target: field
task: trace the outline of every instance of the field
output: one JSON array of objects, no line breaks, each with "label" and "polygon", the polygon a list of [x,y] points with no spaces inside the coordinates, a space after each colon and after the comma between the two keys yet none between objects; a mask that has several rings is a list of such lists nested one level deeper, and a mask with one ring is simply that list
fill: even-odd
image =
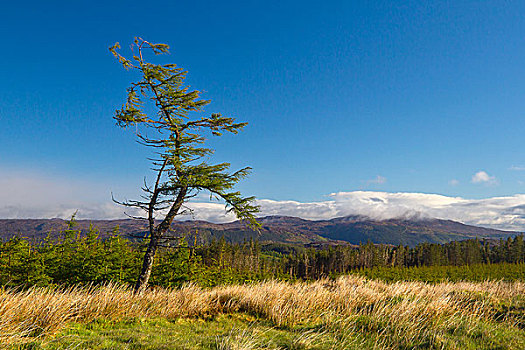
[{"label": "field", "polygon": [[151,289],[138,297],[125,287],[114,285],[98,287],[73,287],[68,289],[34,288],[25,291],[3,290],[0,295],[0,340],[3,348],[24,349],[336,349],[525,349],[525,283],[504,281],[439,283],[409,282],[388,283],[356,276],[346,276],[335,280],[292,283],[272,281],[209,288],[187,285],[178,289]]}]

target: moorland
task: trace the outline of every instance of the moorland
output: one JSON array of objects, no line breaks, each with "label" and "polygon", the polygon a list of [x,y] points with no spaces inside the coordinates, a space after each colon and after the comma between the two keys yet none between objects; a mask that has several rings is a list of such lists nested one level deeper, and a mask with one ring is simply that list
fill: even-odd
[{"label": "moorland", "polygon": [[145,244],[139,240],[123,236],[118,227],[102,234],[95,225],[84,229],[71,219],[64,230],[45,235],[39,241],[16,233],[0,242],[0,343],[3,347],[17,349],[371,349],[522,349],[525,345],[525,248],[522,234],[500,238],[476,238],[442,244],[425,242],[412,246],[366,243],[362,244],[306,243],[262,242],[252,239],[234,242],[223,237],[203,244],[181,237],[171,246],[163,244],[158,251],[148,289],[142,294],[133,293],[132,285],[139,271]]}]

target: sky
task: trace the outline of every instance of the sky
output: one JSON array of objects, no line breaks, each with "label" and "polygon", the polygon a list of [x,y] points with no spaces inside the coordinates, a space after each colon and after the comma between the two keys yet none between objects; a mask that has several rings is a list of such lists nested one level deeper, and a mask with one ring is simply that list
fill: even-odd
[{"label": "sky", "polygon": [[[380,218],[418,214],[495,227],[525,231],[525,2],[521,1],[160,1],[48,1],[2,2],[0,63],[0,218],[66,217],[78,209],[80,218],[122,218],[124,210],[111,202],[111,192],[120,199],[137,198],[144,176],[151,176],[146,150],[135,142],[133,132],[117,128],[112,118],[125,99],[126,89],[137,76],[122,69],[107,49],[117,41],[126,49],[135,36],[171,45],[169,60],[188,70],[188,85],[205,92],[204,97],[212,101],[205,112],[227,114],[250,124],[241,134],[212,139],[208,142],[216,151],[213,160],[231,162],[233,170],[250,165],[254,173],[237,187],[245,194],[257,196],[264,215],[293,215],[316,220],[355,213]],[[218,203],[194,203],[197,217],[219,222],[229,220]]]}]

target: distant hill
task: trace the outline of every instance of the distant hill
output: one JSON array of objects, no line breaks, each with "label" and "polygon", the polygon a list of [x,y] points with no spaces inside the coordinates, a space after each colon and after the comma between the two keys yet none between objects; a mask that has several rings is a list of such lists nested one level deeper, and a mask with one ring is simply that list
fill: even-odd
[{"label": "distant hill", "polygon": [[[288,243],[308,245],[356,244],[370,242],[396,245],[400,244],[412,246],[425,242],[434,243],[441,243],[478,237],[496,239],[514,236],[519,232],[498,230],[468,225],[449,220],[429,219],[395,219],[379,221],[360,216],[351,216],[326,220],[312,221],[294,217],[278,216],[271,216],[258,219],[261,225],[260,233],[248,228],[238,221],[224,224],[215,224],[203,221],[177,221],[172,224],[172,234],[186,236],[191,245],[195,240],[199,243],[206,243],[223,237],[229,242],[240,242],[252,238],[263,242]],[[5,240],[17,235],[37,241],[44,239],[48,235],[57,236],[59,232],[67,228],[66,222],[61,219],[0,219],[0,238]],[[98,229],[102,237],[107,236],[118,226],[120,233],[124,236],[132,238],[142,237],[146,231],[146,223],[136,220],[127,219],[123,220],[78,220],[78,228],[85,232],[91,224]]]}]

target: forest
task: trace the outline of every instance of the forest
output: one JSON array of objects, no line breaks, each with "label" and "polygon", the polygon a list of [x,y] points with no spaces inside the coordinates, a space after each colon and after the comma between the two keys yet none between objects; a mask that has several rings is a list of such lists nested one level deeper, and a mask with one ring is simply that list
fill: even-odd
[{"label": "forest", "polygon": [[[441,245],[425,243],[414,247],[383,245],[368,243],[357,246],[341,245],[312,248],[298,245],[270,243],[262,244],[253,239],[240,243],[229,243],[224,238],[205,245],[197,245],[182,238],[170,247],[164,246],[159,250],[151,277],[151,285],[165,287],[179,287],[190,281],[204,287],[277,279],[289,281],[335,278],[349,273],[387,281],[416,280],[431,282],[466,280],[470,281],[497,280],[523,280],[525,276],[525,247],[523,234],[504,240],[472,240],[457,241]],[[130,285],[134,283],[139,271],[146,242],[126,239],[120,235],[117,226],[108,238],[101,238],[97,229],[93,226],[85,233],[75,227],[75,220],[70,220],[67,228],[54,238],[50,236],[42,241],[32,242],[20,235],[0,243],[0,285],[5,286],[66,286],[115,282]]]}]

